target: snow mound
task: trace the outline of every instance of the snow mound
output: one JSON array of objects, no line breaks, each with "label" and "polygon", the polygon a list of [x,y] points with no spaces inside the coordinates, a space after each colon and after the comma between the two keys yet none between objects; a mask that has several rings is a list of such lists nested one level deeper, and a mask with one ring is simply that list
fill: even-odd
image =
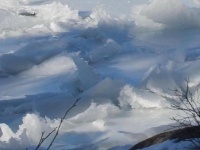
[{"label": "snow mound", "polygon": [[45,135],[46,135],[52,131],[54,129],[50,125],[51,122],[48,121],[50,121],[47,117],[46,119],[42,118],[37,115],[33,114],[28,114],[22,119],[22,123],[23,124],[19,125],[19,129],[14,133],[8,126],[4,124],[0,124],[0,127],[3,135],[1,136],[0,141],[0,148],[3,149],[20,149],[27,148],[31,146],[35,145],[38,143],[38,139],[40,139],[41,135],[41,133],[45,131]]},{"label": "snow mound", "polygon": [[140,90],[130,86],[131,85],[125,85],[121,90],[120,92],[119,101],[121,107],[126,110],[132,108],[130,109],[148,108],[161,108],[169,106],[169,104],[166,99],[163,98],[155,94],[148,92],[149,91]]},{"label": "snow mound", "polygon": [[93,10],[91,15],[90,16],[91,20],[92,18],[92,24],[97,25],[101,23],[102,22],[110,20],[111,17],[106,12],[103,8],[99,6],[100,7],[97,7]]},{"label": "snow mound", "polygon": [[24,57],[28,59],[34,63],[37,64],[39,64],[45,60],[53,56],[54,56],[64,50],[63,48],[67,46],[68,45],[64,42],[66,41],[57,41],[59,40],[51,41],[52,40],[48,41],[36,42],[31,43],[24,47],[20,49],[15,52],[15,55],[17,55],[21,57]]},{"label": "snow mound", "polygon": [[[65,32],[74,27],[76,27],[77,22],[80,18],[77,10],[71,10],[68,5],[64,5],[59,2],[54,2],[50,4],[46,4],[41,10],[38,10],[38,14],[37,16],[43,21],[44,21],[48,22],[50,26],[49,25],[50,29],[54,32]],[[51,15],[46,15],[49,14]]]},{"label": "snow mound", "polygon": [[100,79],[99,75],[95,72],[94,71],[85,61],[77,56],[74,56],[73,59],[76,66],[78,70],[78,76],[80,83],[80,90],[86,90],[92,87],[97,84],[100,80]]},{"label": "snow mound", "polygon": [[30,69],[22,73],[26,76],[29,75],[34,76],[32,75],[38,76],[42,76],[57,75],[66,73],[70,73],[75,72],[76,68],[76,67],[73,61],[69,56],[65,56],[65,55],[60,54],[55,56],[50,59],[44,60],[40,65],[36,65],[34,66]]},{"label": "snow mound", "polygon": [[194,87],[198,85],[199,85],[200,81],[200,76],[199,78],[200,73],[199,68],[200,70],[200,65],[199,67],[200,60],[196,60],[198,61],[193,61],[188,63],[186,68],[185,69],[180,71],[179,74],[181,74],[183,79],[183,80],[187,78],[188,78],[190,82],[189,81],[189,85],[190,87]]},{"label": "snow mound", "polygon": [[40,6],[44,8],[41,9],[41,12],[39,9],[38,17],[40,17],[44,20],[53,21],[58,21],[65,22],[69,20],[73,19],[77,20],[79,18],[78,11],[76,10],[71,10],[68,5],[64,5],[59,2],[54,2],[49,4],[43,5]]},{"label": "snow mound", "polygon": [[[50,118],[59,118],[63,116],[63,115],[70,106],[72,106],[72,104],[75,100],[74,101],[74,97],[67,93],[60,93],[62,94],[58,94],[52,97],[48,97],[40,98],[37,99],[32,102],[33,104],[33,111],[34,111],[38,113],[42,116],[44,117],[46,116]],[[71,111],[69,115],[72,116],[78,112]],[[35,98],[37,98],[36,96]],[[54,111],[55,110],[57,111]]]},{"label": "snow mound", "polygon": [[[41,0],[33,1],[35,2],[28,0],[18,1],[6,0],[6,2],[0,2],[0,17],[1,21],[0,25],[1,31],[4,34],[12,35],[13,33],[18,34],[20,34],[20,30],[22,35],[23,34],[30,33],[32,29],[30,28],[33,28],[38,25],[43,26],[48,29],[48,32],[59,32],[58,28],[63,28],[63,32],[67,30],[77,26],[77,21],[80,20],[78,12],[78,10],[71,10],[68,5],[65,5],[60,2],[50,2],[42,3],[39,5],[32,5],[30,4],[39,2],[38,3],[42,2]],[[26,5],[29,4],[31,5]],[[14,32],[17,31],[16,33]]]},{"label": "snow mound", "polygon": [[106,38],[102,31],[97,28],[90,28],[92,27],[86,29],[86,31],[85,29],[83,33],[81,33],[81,37],[85,38],[83,39],[88,39],[93,40],[100,43],[105,41],[106,39]]},{"label": "snow mound", "polygon": [[113,40],[112,39],[108,39],[105,45],[102,46],[94,50],[89,53],[90,61],[95,62],[101,61],[102,60],[113,56],[119,53],[121,48],[120,49],[120,45]]},{"label": "snow mound", "polygon": [[186,28],[199,27],[200,25],[200,10],[197,8],[191,8],[185,5],[182,1],[178,0],[154,0],[149,4],[145,4],[137,8],[135,13],[136,15],[135,17],[137,25],[144,26],[148,24],[153,26],[156,25],[162,27],[162,26],[168,28]]},{"label": "snow mound", "polygon": [[[172,75],[172,72],[166,68],[163,68],[159,65],[155,67],[154,68],[144,80],[144,83],[143,83],[146,87],[146,88],[159,95],[171,98],[174,96],[174,91],[172,91],[178,87]],[[169,68],[171,68],[170,66]]]},{"label": "snow mound", "polygon": [[109,78],[106,78],[104,79],[97,84],[92,87],[86,91],[82,94],[82,97],[88,99],[93,99],[94,101],[98,101],[98,103],[103,103],[105,98],[105,101],[109,101],[106,99],[109,99],[113,101],[115,104],[117,99],[117,98],[119,94],[121,87],[123,87],[124,83],[122,81],[114,80],[113,80]]},{"label": "snow mound", "polygon": [[22,71],[26,70],[30,68],[35,64],[32,62],[27,58],[22,57],[14,55],[15,54],[5,54],[0,57],[0,66],[3,71],[7,74],[16,74]]},{"label": "snow mound", "polygon": [[4,54],[1,56],[0,57],[0,67],[3,73],[8,74],[16,74],[26,70],[29,69],[35,65],[37,65],[50,58],[62,52],[63,51],[63,47],[66,47],[66,43],[62,41],[56,41],[58,40],[54,41],[36,42],[28,44],[28,45],[12,53]]},{"label": "snow mound", "polygon": [[97,125],[98,127],[100,123],[102,126],[102,123],[98,121],[106,118],[115,116],[120,113],[120,109],[112,104],[108,103],[106,104],[101,104],[99,105],[93,102],[92,102],[89,108],[83,112],[79,114],[74,117],[70,118],[70,121],[79,122],[93,122],[93,123],[95,126]]}]

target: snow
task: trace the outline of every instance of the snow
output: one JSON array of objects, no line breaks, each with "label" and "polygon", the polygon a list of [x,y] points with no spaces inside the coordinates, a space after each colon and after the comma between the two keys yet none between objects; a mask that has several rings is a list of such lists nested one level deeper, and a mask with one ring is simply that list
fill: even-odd
[{"label": "snow", "polygon": [[[77,98],[81,98],[76,107],[71,110],[64,121],[57,139],[51,149],[90,149],[94,150],[107,149],[112,150],[127,149],[138,142],[167,129],[173,122],[169,119],[178,113],[170,109],[172,100],[177,100],[172,90],[179,85],[184,85],[185,77],[190,79],[189,86],[195,94],[195,100],[198,94],[195,90],[199,88],[199,67],[200,9],[198,0],[187,1],[183,0],[120,0],[116,1],[96,0],[87,0],[83,1],[75,0],[6,0],[0,2],[0,123],[0,149],[10,150],[15,149],[34,149],[37,145],[43,131],[47,134],[57,127],[60,119]],[[166,141],[160,145],[153,146],[146,149],[172,149],[177,146],[172,141]],[[44,143],[42,148],[46,148],[52,137]]]},{"label": "snow", "polygon": [[94,86],[99,82],[100,78],[98,75],[98,74],[95,73],[86,62],[85,63],[83,59],[82,61],[82,59],[75,56],[73,59],[75,64],[76,65],[78,70],[78,75],[80,76],[78,76],[80,83],[80,90],[84,90],[83,91],[88,89]]},{"label": "snow", "polygon": [[[179,28],[177,29],[184,28],[192,28],[199,27],[199,14],[200,12],[197,10],[196,9],[187,7],[182,1],[178,0],[163,0],[161,1],[157,0],[153,0],[151,4],[147,5],[145,4],[139,8],[137,8],[138,12],[135,13],[144,17],[145,17],[145,20],[150,22],[151,21],[157,25],[160,25],[160,27],[164,26],[166,28]],[[137,23],[137,18],[136,21]]]},{"label": "snow", "polygon": [[148,108],[158,108],[169,107],[169,105],[166,100],[167,99],[162,98],[162,97],[152,93],[148,92],[144,90],[139,90],[129,86],[130,85],[127,85],[123,87],[123,88],[120,92],[119,100],[121,108],[125,108],[129,106],[131,107],[131,109]]}]

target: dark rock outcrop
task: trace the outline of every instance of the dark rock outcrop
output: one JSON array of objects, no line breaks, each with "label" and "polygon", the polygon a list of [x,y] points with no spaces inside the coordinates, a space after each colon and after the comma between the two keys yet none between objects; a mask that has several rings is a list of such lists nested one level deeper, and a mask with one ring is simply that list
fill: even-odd
[{"label": "dark rock outcrop", "polygon": [[27,12],[23,12],[19,13],[19,15],[24,16],[35,17],[36,15],[36,13],[34,11],[33,13]]},{"label": "dark rock outcrop", "polygon": [[158,144],[163,142],[167,140],[175,140],[175,142],[177,142],[189,139],[200,138],[200,126],[195,126],[193,127],[189,127],[175,130],[162,133],[161,133],[150,138],[138,143],[139,144],[134,145],[130,150],[135,150],[140,149],[151,146],[155,144]]}]

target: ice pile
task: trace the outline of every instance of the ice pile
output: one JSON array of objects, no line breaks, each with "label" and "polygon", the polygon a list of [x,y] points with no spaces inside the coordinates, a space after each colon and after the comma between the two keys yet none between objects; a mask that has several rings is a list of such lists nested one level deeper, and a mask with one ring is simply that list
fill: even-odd
[{"label": "ice pile", "polygon": [[148,26],[150,25],[159,27],[172,28],[183,28],[181,29],[188,28],[192,28],[199,27],[200,23],[199,20],[199,16],[200,12],[198,8],[190,8],[184,4],[181,0],[154,0],[149,4],[145,4],[136,8],[135,15],[136,13],[136,20],[137,24],[143,26],[147,25]]},{"label": "ice pile", "polygon": [[[177,112],[167,109],[175,99],[173,90],[184,83],[185,78],[190,78],[190,87],[194,90],[199,87],[199,56],[200,11],[197,5],[193,6],[180,0],[154,0],[135,6],[135,2],[125,1],[129,6],[127,10],[133,5],[133,12],[124,10],[127,14],[120,14],[121,1],[111,2],[101,1],[104,5],[91,9],[83,10],[95,5],[97,1],[86,1],[88,7],[83,7],[81,2],[35,0],[8,0],[0,3],[0,91],[0,127],[1,131],[0,144],[0,149],[17,149],[34,148],[37,144],[43,130],[47,135],[58,125],[59,119],[78,97],[82,99],[68,115],[62,126],[59,137],[51,149],[127,149],[135,143],[159,132],[167,128],[171,122],[170,118]],[[116,2],[116,8],[112,7],[114,12],[119,13],[119,17],[106,12],[107,8]],[[43,146],[47,146],[49,141],[46,141]],[[71,7],[83,8],[77,10]]]}]

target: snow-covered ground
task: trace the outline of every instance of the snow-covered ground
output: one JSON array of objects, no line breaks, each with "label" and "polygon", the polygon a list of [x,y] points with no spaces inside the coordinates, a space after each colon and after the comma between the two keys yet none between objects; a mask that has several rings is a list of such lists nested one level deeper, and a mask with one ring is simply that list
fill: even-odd
[{"label": "snow-covered ground", "polygon": [[[175,89],[178,85],[184,83],[186,77],[190,79],[190,86],[193,90],[199,87],[200,77],[200,0],[190,1],[182,0],[85,0],[1,0],[0,5],[0,125],[1,130],[0,149],[16,149],[34,148],[38,143],[43,131],[47,134],[57,127],[60,119],[77,98],[81,98],[76,107],[71,110],[63,124],[59,135],[51,149],[77,149],[84,150],[128,149],[134,144],[140,141],[167,129],[172,122],[170,118],[176,115],[175,111],[168,109],[175,98],[171,89]],[[42,146],[48,146],[50,138]]]}]

